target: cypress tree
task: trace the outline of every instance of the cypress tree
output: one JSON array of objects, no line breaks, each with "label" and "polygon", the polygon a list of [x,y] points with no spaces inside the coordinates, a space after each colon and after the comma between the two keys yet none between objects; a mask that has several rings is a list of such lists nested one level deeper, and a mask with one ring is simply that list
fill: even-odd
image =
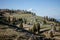
[{"label": "cypress tree", "polygon": [[50,37],[53,38],[54,36],[53,37],[53,33],[54,32],[50,31]]},{"label": "cypress tree", "polygon": [[36,27],[38,34],[40,30],[40,23],[37,23],[37,29]]},{"label": "cypress tree", "polygon": [[54,26],[54,31],[56,31],[56,26]]},{"label": "cypress tree", "polygon": [[10,23],[10,15],[8,18],[8,22]]},{"label": "cypress tree", "polygon": [[34,23],[32,30],[33,33],[37,32],[36,31],[36,25]]},{"label": "cypress tree", "polygon": [[45,25],[47,23],[45,19],[43,22]]},{"label": "cypress tree", "polygon": [[21,28],[23,28],[23,23],[21,22],[19,26]]},{"label": "cypress tree", "polygon": [[13,22],[12,20],[14,26],[15,24],[16,18],[13,18]]}]

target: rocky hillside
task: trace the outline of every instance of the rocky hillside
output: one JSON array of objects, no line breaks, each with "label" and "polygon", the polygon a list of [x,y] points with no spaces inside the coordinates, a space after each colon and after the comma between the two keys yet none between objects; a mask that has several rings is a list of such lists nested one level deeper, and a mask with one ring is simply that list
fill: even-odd
[{"label": "rocky hillside", "polygon": [[[29,11],[23,10],[14,10],[4,9],[0,9],[0,40],[51,40],[55,39],[57,31],[58,32],[60,33],[60,22],[55,19],[56,18],[51,18],[47,16],[44,17],[38,16],[34,13]],[[52,31],[52,32],[51,33],[51,31]]]}]

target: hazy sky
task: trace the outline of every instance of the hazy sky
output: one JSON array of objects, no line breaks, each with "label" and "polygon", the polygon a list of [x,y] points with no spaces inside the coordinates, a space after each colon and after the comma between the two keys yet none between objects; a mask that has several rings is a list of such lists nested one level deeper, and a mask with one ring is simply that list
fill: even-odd
[{"label": "hazy sky", "polygon": [[19,9],[23,10],[24,9],[25,10],[32,11],[36,12],[37,15],[43,16],[47,16],[54,17],[58,19],[60,19],[60,0],[0,0],[0,7],[1,9],[5,8],[12,9]]}]

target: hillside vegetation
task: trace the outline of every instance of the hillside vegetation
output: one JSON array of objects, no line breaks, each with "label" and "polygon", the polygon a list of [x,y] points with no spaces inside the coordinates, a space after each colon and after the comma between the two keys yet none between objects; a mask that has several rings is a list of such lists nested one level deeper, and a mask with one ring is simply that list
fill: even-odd
[{"label": "hillside vegetation", "polygon": [[[1,33],[0,33],[0,38],[1,40],[4,40],[4,39],[2,39],[2,36],[3,38],[5,37],[5,34],[7,36],[8,39],[5,38],[6,40],[13,40],[14,39],[14,40],[48,40],[50,39],[53,40],[54,39],[58,40],[59,36],[56,35],[56,34],[59,34],[60,35],[59,33],[60,33],[60,22],[56,20],[55,18],[51,18],[47,16],[44,16],[44,17],[39,16],[34,13],[34,12],[26,11],[26,10],[9,10],[9,9],[0,9],[0,31]],[[41,39],[41,37],[43,38]],[[10,37],[11,39],[9,39]],[[4,31],[5,30],[5,31]],[[3,36],[4,36],[4,37]],[[57,38],[56,37],[57,37]]]}]

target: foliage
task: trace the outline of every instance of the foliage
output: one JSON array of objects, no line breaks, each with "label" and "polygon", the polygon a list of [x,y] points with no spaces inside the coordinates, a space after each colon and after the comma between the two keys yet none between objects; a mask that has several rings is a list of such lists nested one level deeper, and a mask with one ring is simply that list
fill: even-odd
[{"label": "foliage", "polygon": [[54,31],[56,31],[56,26],[54,26]]},{"label": "foliage", "polygon": [[16,19],[17,18],[13,18],[13,25],[15,25]]},{"label": "foliage", "polygon": [[21,22],[19,26],[21,28],[23,28],[23,23]]},{"label": "foliage", "polygon": [[10,17],[8,17],[8,21],[10,24]]},{"label": "foliage", "polygon": [[50,31],[50,37],[53,38],[53,33],[54,32]]},{"label": "foliage", "polygon": [[39,34],[40,28],[40,23],[37,23],[37,27],[36,28]]},{"label": "foliage", "polygon": [[45,25],[47,23],[45,19],[43,22]]},{"label": "foliage", "polygon": [[58,22],[55,18],[51,18],[47,16],[44,16],[44,20],[51,21],[58,23],[59,21]]},{"label": "foliage", "polygon": [[33,34],[34,33],[38,32],[39,34],[40,28],[40,24],[39,23],[35,24],[35,22],[32,29]]},{"label": "foliage", "polygon": [[27,22],[27,19],[24,18],[23,21],[26,25]]},{"label": "foliage", "polygon": [[37,31],[36,26],[34,23],[32,30],[33,34],[34,33]]},{"label": "foliage", "polygon": [[23,19],[21,18],[18,20],[22,23],[23,23]]}]

